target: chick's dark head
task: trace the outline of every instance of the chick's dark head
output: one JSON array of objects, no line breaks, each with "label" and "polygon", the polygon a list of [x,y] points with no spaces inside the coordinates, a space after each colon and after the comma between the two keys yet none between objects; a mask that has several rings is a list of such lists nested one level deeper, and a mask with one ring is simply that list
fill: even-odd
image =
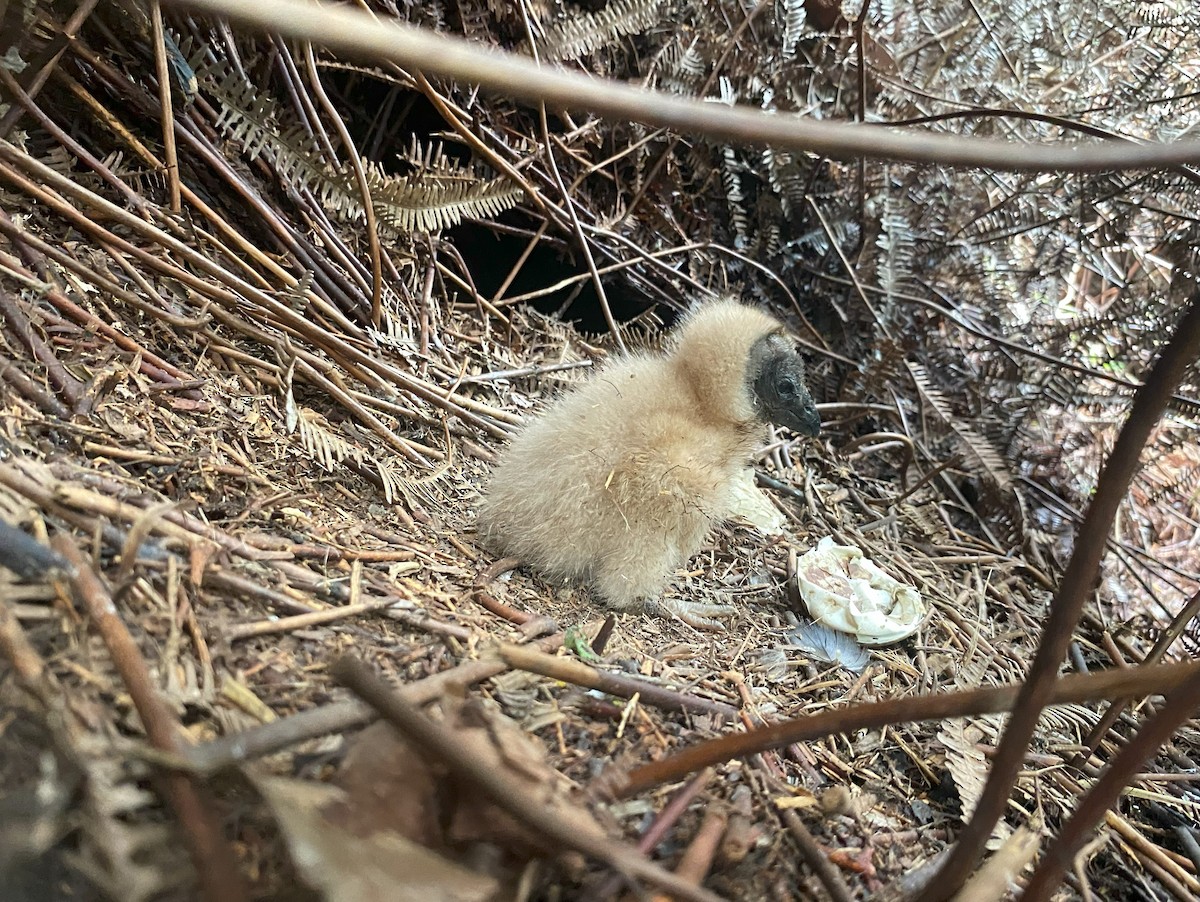
[{"label": "chick's dark head", "polygon": [[803,359],[784,336],[776,333],[764,336],[754,345],[749,356],[747,375],[756,406],[764,420],[783,426],[805,436],[816,436],[820,428],[820,418],[805,381],[805,367]]}]

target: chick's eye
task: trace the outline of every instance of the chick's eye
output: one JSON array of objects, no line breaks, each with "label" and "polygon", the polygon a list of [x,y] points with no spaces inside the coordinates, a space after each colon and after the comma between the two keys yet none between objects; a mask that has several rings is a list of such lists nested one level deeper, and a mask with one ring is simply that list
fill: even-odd
[{"label": "chick's eye", "polygon": [[796,384],[790,377],[784,377],[778,381],[777,385],[779,393],[785,396],[789,396],[796,393]]}]

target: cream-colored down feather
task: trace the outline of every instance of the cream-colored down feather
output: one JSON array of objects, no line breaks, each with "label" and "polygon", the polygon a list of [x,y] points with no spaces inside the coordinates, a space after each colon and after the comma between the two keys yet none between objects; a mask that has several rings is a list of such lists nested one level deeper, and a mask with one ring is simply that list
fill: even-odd
[{"label": "cream-colored down feather", "polygon": [[561,397],[513,438],[492,476],[478,518],[479,533],[488,547],[519,560],[549,579],[588,581],[606,604],[622,611],[659,597],[675,570],[700,549],[712,526],[734,513],[737,482],[763,436],[763,423],[747,381],[750,350],[765,336],[782,332],[781,324],[765,313],[728,300],[704,306],[683,321],[664,354],[637,353],[615,359],[582,386]]}]

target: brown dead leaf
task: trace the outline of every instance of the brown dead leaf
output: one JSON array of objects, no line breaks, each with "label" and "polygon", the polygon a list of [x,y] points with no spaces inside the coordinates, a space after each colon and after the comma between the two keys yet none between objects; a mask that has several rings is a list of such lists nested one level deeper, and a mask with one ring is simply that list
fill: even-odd
[{"label": "brown dead leaf", "polygon": [[[536,829],[518,822],[455,775],[428,761],[388,725],[381,723],[363,732],[348,753],[335,780],[347,793],[346,808],[331,815],[352,832],[365,833],[385,828],[435,849],[458,848],[475,843],[491,843],[505,851],[511,860],[521,861],[560,850],[550,847]],[[579,831],[603,832],[579,801],[564,793],[559,775],[547,764],[545,752],[512,720],[475,702],[446,699],[442,704],[447,725],[483,771],[500,772],[520,790],[577,825]]]},{"label": "brown dead leaf", "polygon": [[259,777],[254,781],[270,807],[284,835],[295,866],[306,883],[318,891],[326,902],[490,902],[504,898],[498,880],[472,871],[388,829],[363,835],[352,831],[324,816],[327,810],[345,808],[349,798],[340,788],[318,783],[274,777]]},{"label": "brown dead leaf", "polygon": [[331,804],[326,811],[328,817],[352,833],[365,836],[378,831],[390,831],[425,846],[436,849],[444,848],[443,812],[445,805],[439,788],[446,775],[441,769],[434,768],[386,722],[377,722],[362,732],[352,744],[333,782],[345,792],[344,802]]}]

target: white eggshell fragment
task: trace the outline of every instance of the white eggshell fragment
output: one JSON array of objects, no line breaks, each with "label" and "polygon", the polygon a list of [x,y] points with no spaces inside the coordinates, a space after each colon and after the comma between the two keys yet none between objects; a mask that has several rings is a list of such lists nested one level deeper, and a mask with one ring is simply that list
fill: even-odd
[{"label": "white eggshell fragment", "polygon": [[798,588],[813,619],[828,627],[854,635],[861,644],[875,646],[891,644],[912,635],[926,617],[926,607],[917,590],[899,582],[884,572],[857,547],[834,544],[832,537],[826,536],[815,547],[800,557],[797,563]]}]

